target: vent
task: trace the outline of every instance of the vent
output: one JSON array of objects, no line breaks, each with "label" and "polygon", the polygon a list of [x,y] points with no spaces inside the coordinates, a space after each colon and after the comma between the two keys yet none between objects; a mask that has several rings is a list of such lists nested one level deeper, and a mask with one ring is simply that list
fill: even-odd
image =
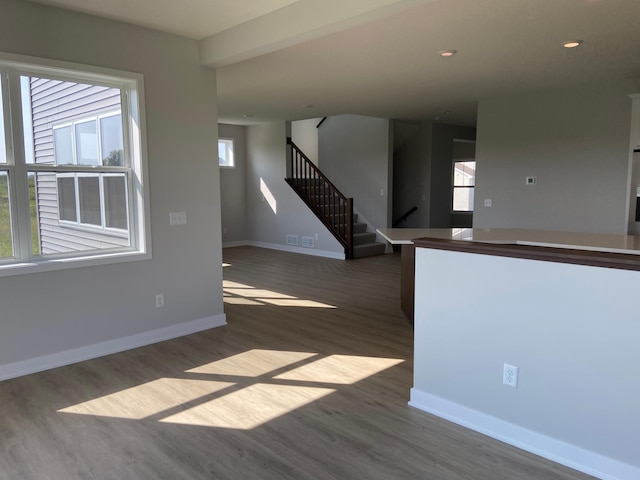
[{"label": "vent", "polygon": [[296,235],[287,235],[286,238],[286,243],[289,245],[298,245],[298,236]]},{"label": "vent", "polygon": [[308,248],[314,248],[314,239],[311,237],[302,237],[302,246]]}]

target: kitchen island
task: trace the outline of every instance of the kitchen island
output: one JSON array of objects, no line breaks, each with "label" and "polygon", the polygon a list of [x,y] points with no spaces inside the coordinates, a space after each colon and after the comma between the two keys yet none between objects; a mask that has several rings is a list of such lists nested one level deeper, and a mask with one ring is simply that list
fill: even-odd
[{"label": "kitchen island", "polygon": [[[627,480],[640,478],[640,305],[640,245],[638,237],[520,230],[487,230],[423,229],[419,236],[400,244],[411,246],[415,254],[414,377],[410,405],[600,478]],[[505,365],[517,375],[511,386],[503,384]],[[378,233],[398,237],[397,232],[382,231]]]}]

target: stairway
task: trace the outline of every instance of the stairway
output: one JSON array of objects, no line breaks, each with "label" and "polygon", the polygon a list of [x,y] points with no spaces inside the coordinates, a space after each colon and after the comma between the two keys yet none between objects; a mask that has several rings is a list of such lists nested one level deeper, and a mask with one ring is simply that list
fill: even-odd
[{"label": "stairway", "polygon": [[386,249],[386,244],[378,242],[376,242],[376,234],[372,232],[367,232],[367,223],[358,222],[358,215],[354,213],[353,236],[354,245],[353,250],[353,258],[361,258],[371,256],[384,254]]},{"label": "stairway", "polygon": [[291,138],[287,138],[287,143],[290,147],[290,151],[288,171],[289,175],[285,180],[306,204],[316,216],[345,248],[345,260],[383,254],[386,249],[386,244],[376,242],[376,233],[367,232],[367,224],[363,222],[358,222],[358,216],[353,210],[353,198],[348,198],[337,189],[333,184],[303,152],[292,142]]}]

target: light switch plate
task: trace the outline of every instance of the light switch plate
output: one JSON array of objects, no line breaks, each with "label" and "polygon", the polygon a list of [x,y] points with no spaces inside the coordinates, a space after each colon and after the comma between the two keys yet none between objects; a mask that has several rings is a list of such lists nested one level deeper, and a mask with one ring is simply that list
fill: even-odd
[{"label": "light switch plate", "polygon": [[185,225],[187,222],[187,216],[186,212],[170,212],[170,225]]}]

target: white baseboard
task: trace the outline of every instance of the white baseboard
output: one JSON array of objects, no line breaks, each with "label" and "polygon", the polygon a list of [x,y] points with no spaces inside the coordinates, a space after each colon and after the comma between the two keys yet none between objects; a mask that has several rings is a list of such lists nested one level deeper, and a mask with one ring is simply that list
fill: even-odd
[{"label": "white baseboard", "polygon": [[246,241],[232,241],[230,242],[223,242],[222,244],[222,248],[228,248],[235,247],[248,246],[250,242]]},{"label": "white baseboard", "polygon": [[312,248],[297,247],[295,246],[252,241],[248,241],[244,244],[246,245],[288,252],[322,257],[343,260],[345,259],[344,252],[338,252],[319,250]]},{"label": "white baseboard", "polygon": [[122,338],[111,340],[25,360],[3,365],[0,365],[0,381],[63,366],[139,347],[171,339],[209,329],[222,326],[227,324],[225,314],[216,315],[178,324]]},{"label": "white baseboard", "polygon": [[506,443],[603,480],[636,480],[640,478],[640,467],[625,463],[536,432],[430,394],[415,389],[411,389],[409,405]]}]

